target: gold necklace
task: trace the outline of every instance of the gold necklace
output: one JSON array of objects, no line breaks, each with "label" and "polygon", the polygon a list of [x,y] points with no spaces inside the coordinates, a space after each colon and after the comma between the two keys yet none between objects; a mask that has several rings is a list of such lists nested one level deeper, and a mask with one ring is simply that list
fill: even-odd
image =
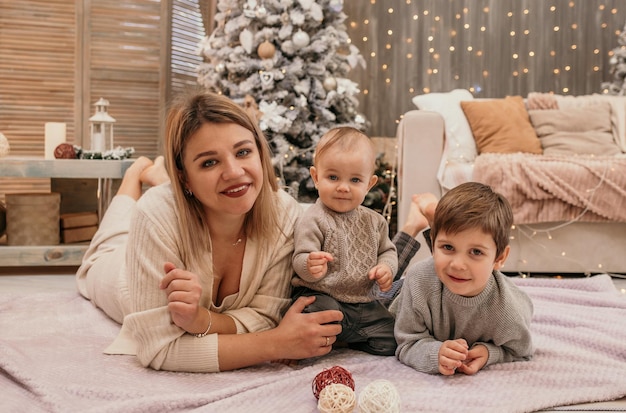
[{"label": "gold necklace", "polygon": [[238,238],[236,242],[232,243],[233,248],[234,247],[238,245],[242,242],[243,238]]}]

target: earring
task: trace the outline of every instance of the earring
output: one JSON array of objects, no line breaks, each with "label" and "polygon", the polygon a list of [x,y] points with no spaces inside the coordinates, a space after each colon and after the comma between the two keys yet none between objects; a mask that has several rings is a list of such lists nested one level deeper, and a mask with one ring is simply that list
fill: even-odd
[{"label": "earring", "polygon": [[184,188],[183,192],[186,197],[193,197],[193,193],[190,189],[186,188]]}]

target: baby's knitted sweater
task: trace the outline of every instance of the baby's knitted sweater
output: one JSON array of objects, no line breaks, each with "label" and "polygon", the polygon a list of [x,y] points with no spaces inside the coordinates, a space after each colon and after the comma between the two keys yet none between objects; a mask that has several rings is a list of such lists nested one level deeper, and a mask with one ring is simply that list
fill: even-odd
[{"label": "baby's knitted sweater", "polygon": [[[298,276],[293,277],[292,286],[303,286],[329,295],[342,302],[351,303],[360,303],[373,301],[374,297],[370,294],[374,281],[368,278],[368,271],[379,263],[386,263],[391,269],[393,275],[397,270],[398,264],[396,248],[389,238],[387,223],[383,216],[372,210],[363,206],[345,213],[338,213],[329,209],[318,199],[314,205],[310,206],[298,221],[294,232],[295,250],[293,258],[294,269]],[[312,277],[307,268],[307,258],[309,253],[315,251],[325,251],[333,255],[333,261],[329,262],[326,276],[318,280]]]}]

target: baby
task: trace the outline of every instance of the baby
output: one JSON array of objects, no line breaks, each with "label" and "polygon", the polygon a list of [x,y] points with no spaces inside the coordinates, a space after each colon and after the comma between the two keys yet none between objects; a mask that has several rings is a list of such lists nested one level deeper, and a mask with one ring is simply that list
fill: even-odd
[{"label": "baby", "polygon": [[394,355],[396,347],[394,336],[394,317],[372,293],[375,282],[381,291],[388,291],[391,287],[398,264],[396,248],[389,238],[387,223],[383,216],[361,204],[368,192],[377,181],[375,171],[375,151],[369,138],[358,130],[350,127],[340,127],[329,130],[319,141],[310,173],[320,196],[298,221],[294,233],[295,247],[293,265],[297,276],[293,278],[294,298],[301,296],[316,296],[315,302],[306,308],[310,312],[333,309],[343,312],[342,333],[335,339],[347,343],[349,347],[378,355]]}]

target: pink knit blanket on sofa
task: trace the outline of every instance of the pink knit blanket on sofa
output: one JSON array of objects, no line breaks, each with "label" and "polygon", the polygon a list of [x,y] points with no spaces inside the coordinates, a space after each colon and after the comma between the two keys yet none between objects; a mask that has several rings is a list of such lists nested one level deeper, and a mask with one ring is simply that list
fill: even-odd
[{"label": "pink knit blanket on sofa", "polygon": [[626,156],[551,156],[520,153],[508,154],[483,153],[477,157],[474,165],[473,180],[489,185],[508,199],[514,211],[514,219],[516,224],[569,221],[606,222],[626,222]]}]

